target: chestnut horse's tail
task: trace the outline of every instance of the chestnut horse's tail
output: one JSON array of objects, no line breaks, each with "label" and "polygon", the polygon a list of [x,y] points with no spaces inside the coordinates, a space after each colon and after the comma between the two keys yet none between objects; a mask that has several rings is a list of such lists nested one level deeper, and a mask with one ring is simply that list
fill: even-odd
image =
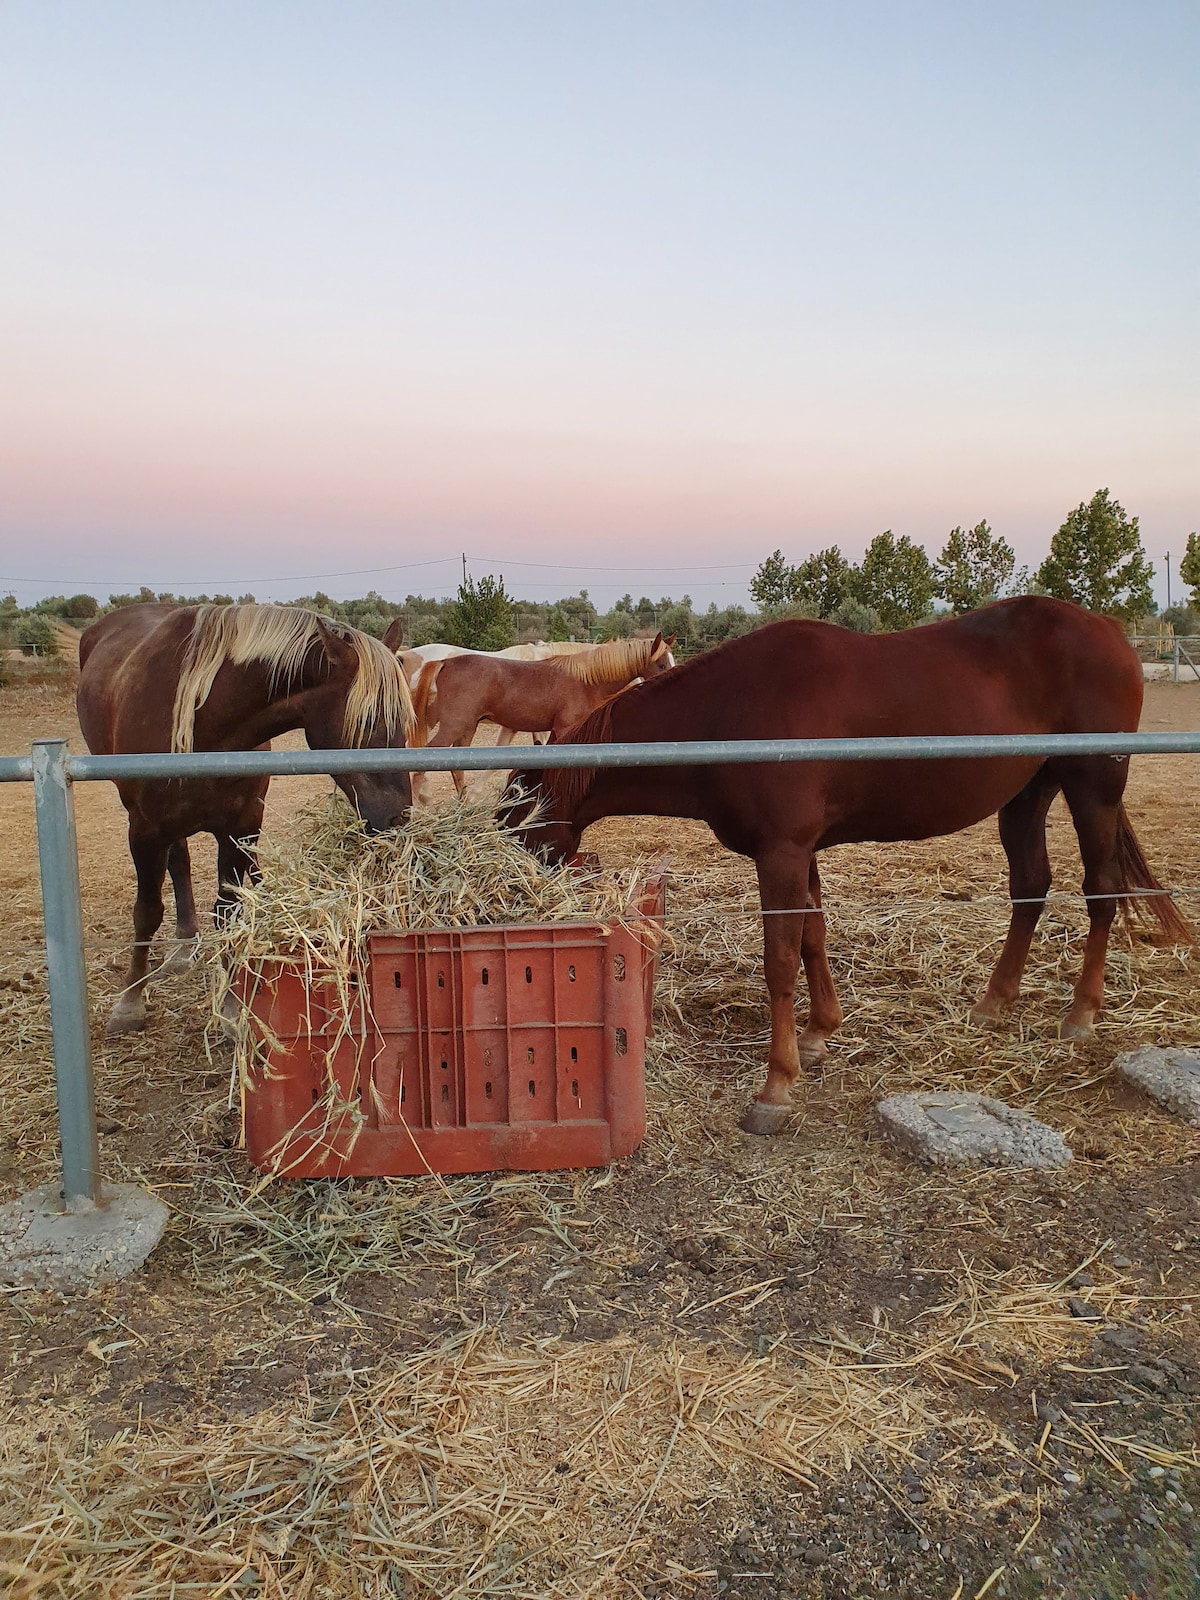
[{"label": "chestnut horse's tail", "polygon": [[429,740],[428,712],[430,699],[442,664],[439,660],[425,664],[418,676],[416,692],[413,697],[414,713],[414,729],[409,741],[410,746],[427,747]]},{"label": "chestnut horse's tail", "polygon": [[1158,923],[1164,942],[1191,945],[1194,941],[1194,931],[1149,867],[1123,804],[1119,807],[1116,852],[1120,892],[1128,897],[1119,902],[1124,923],[1128,929],[1152,919]]}]

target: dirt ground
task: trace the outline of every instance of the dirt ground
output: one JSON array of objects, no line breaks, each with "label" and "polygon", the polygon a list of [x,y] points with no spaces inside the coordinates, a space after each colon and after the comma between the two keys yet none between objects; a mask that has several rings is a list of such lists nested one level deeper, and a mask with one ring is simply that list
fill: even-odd
[{"label": "dirt ground", "polygon": [[[1200,1593],[1196,1402],[1200,1389],[1200,1135],[1114,1081],[1112,1057],[1137,1043],[1198,1043],[1200,995],[1195,953],[1115,938],[1106,1017],[1085,1046],[1056,1039],[1086,925],[1078,895],[1053,900],[1034,950],[1026,997],[997,1033],[970,1030],[965,1013],[1003,941],[1005,871],[993,823],[927,845],[842,848],[825,868],[832,962],[848,1018],[824,1074],[801,1085],[791,1126],[771,1141],[740,1134],[736,1120],[761,1079],[767,1027],[750,870],[695,824],[644,819],[599,825],[585,841],[608,861],[668,853],[670,934],[647,1073],[650,1129],[643,1149],[605,1173],[262,1186],[240,1151],[223,1056],[205,1051],[203,973],[156,985],[148,1033],[108,1042],[102,1034],[128,932],[132,877],[116,791],[89,783],[76,791],[104,1169],[155,1189],[173,1213],[165,1240],[136,1278],[83,1298],[12,1292],[0,1298],[0,1573],[14,1596],[710,1596],[854,1600],[869,1596],[1178,1600]],[[31,794],[0,787],[1,1201],[54,1175],[56,1150]],[[871,1107],[882,1094],[920,1085],[996,1092],[1063,1130],[1077,1157],[1062,1174],[929,1172],[894,1154],[878,1136]],[[1193,916],[1200,907],[1200,761],[1173,756],[1135,761],[1126,801],[1147,857]],[[0,753],[22,753],[35,736],[78,736],[67,677],[0,689]],[[1149,684],[1143,728],[1200,728],[1200,685]],[[1070,824],[1056,806],[1050,834],[1058,892],[1078,889]],[[324,779],[275,781],[268,829],[329,787]],[[211,851],[199,845],[200,898],[213,898]]]}]

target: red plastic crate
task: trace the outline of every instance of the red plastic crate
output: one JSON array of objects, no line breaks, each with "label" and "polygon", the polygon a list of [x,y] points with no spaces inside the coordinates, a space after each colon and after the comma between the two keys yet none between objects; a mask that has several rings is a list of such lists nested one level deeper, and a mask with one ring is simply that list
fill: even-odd
[{"label": "red plastic crate", "polygon": [[[247,1151],[258,1169],[291,1176],[387,1176],[501,1170],[543,1170],[602,1165],[635,1149],[645,1133],[644,1055],[665,899],[664,881],[654,879],[642,900],[646,923],[638,929],[569,923],[372,933],[369,940],[370,1005],[351,1018],[330,1006],[331,987],[308,988],[299,975],[286,971],[243,998],[282,1047],[246,1089],[244,1114]],[[337,1113],[330,1115],[329,1073],[337,1084]]]}]

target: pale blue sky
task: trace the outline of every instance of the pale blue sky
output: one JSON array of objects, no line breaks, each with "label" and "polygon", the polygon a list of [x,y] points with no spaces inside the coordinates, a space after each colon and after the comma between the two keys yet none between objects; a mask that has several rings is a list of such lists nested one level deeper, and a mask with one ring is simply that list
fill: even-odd
[{"label": "pale blue sky", "polygon": [[1103,485],[1139,517],[1155,567],[1200,523],[1199,9],[1195,3],[975,5],[684,3],[191,4],[2,0],[0,21],[0,578],[28,600],[49,589],[156,584],[298,592],[278,579],[426,561],[444,564],[323,583],[329,593],[449,591],[462,549],[522,593],[691,592],[698,600],[739,598],[754,563],[777,544],[795,558],[834,540],[853,556],[885,526],[939,549],[951,525],[986,517],[1034,562],[1068,509]]}]

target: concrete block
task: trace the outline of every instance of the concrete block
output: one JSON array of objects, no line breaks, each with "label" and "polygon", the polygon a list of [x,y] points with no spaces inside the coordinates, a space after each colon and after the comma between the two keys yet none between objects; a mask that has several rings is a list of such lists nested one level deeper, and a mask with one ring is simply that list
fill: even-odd
[{"label": "concrete block", "polygon": [[902,1150],[933,1165],[986,1165],[1028,1168],[1058,1168],[1067,1165],[1073,1155],[1060,1134],[1032,1117],[995,1099],[967,1092],[926,1091],[896,1095],[878,1104],[877,1111],[885,1132]]},{"label": "concrete block", "polygon": [[1154,1099],[1168,1110],[1192,1124],[1200,1126],[1200,1048],[1161,1048],[1148,1046],[1118,1055],[1114,1063],[1119,1074]]},{"label": "concrete block", "polygon": [[168,1218],[167,1207],[148,1191],[132,1184],[105,1185],[100,1206],[82,1200],[64,1211],[57,1182],[27,1193],[0,1207],[0,1283],[10,1286],[71,1291],[86,1289],[121,1279],[139,1268],[161,1237]]}]

